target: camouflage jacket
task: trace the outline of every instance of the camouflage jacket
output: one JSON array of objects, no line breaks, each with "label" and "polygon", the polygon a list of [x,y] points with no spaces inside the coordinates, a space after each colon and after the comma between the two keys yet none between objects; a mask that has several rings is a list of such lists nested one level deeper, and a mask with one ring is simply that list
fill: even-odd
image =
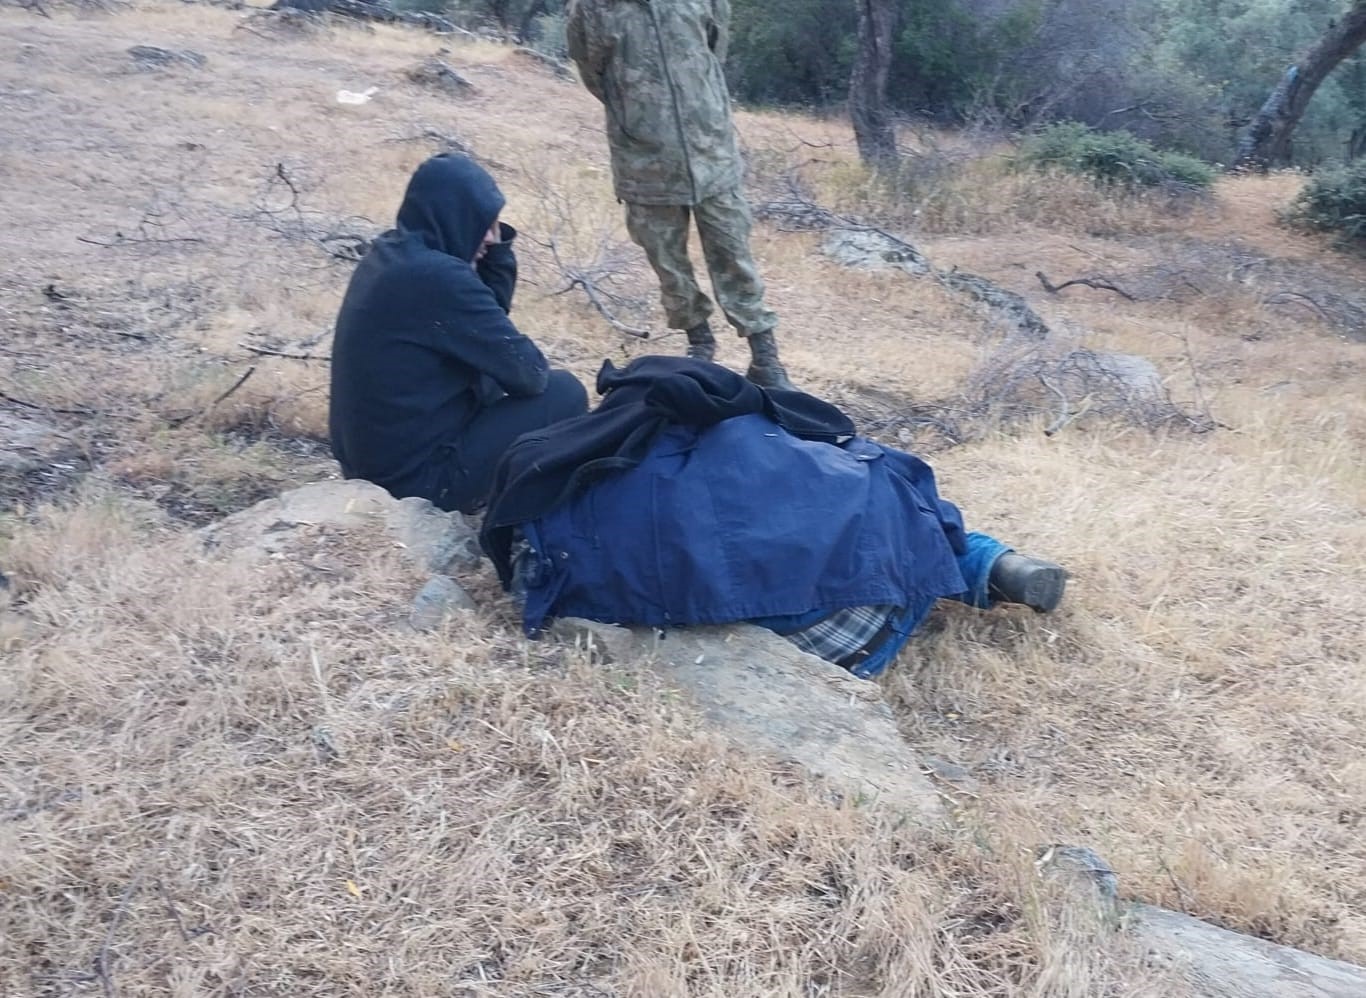
[{"label": "camouflage jacket", "polygon": [[730,0],[571,0],[568,12],[568,47],[585,85],[604,106],[616,196],[625,202],[662,205],[692,204],[740,186],[742,169],[723,69],[730,14]]}]

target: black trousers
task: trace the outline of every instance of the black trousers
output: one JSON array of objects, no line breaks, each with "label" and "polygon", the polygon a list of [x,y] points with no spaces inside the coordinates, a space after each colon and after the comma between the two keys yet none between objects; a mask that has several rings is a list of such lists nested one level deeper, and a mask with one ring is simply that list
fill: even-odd
[{"label": "black trousers", "polygon": [[444,450],[445,464],[440,471],[436,506],[447,511],[473,512],[486,504],[496,464],[515,439],[521,435],[588,412],[587,393],[583,385],[568,371],[551,370],[545,392],[535,397],[507,397],[481,410],[452,444]]}]

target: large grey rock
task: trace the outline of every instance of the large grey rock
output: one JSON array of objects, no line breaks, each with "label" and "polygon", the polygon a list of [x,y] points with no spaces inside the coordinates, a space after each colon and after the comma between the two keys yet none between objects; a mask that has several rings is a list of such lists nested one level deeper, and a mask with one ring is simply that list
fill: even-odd
[{"label": "large grey rock", "polygon": [[1128,923],[1154,959],[1185,974],[1195,994],[1203,998],[1363,998],[1366,994],[1366,968],[1313,955],[1307,952],[1226,930],[1184,914],[1146,905],[1135,905],[1127,912]]},{"label": "large grey rock", "polygon": [[344,529],[367,530],[383,529],[424,570],[442,574],[476,564],[480,557],[476,533],[460,513],[445,513],[421,498],[394,499],[386,490],[362,480],[312,482],[232,515],[204,530],[203,537],[208,547],[247,557],[271,555],[286,550],[299,527],[322,525]]},{"label": "large grey rock", "polygon": [[1035,864],[1041,876],[1064,882],[1073,902],[1093,909],[1105,925],[1122,926],[1135,937],[1153,961],[1185,978],[1192,994],[1201,998],[1363,998],[1366,994],[1366,969],[1214,926],[1191,916],[1146,904],[1127,904],[1120,900],[1117,875],[1107,862],[1090,848],[1057,844],[1039,849]]},{"label": "large grey rock", "polygon": [[827,255],[842,265],[864,269],[897,269],[913,276],[932,276],[948,289],[965,294],[984,305],[1015,332],[1031,339],[1046,339],[1050,334],[1049,327],[1019,294],[1008,290],[983,277],[954,269],[938,272],[929,260],[907,240],[875,228],[834,228],[825,238],[821,248]]},{"label": "large grey rock", "polygon": [[1051,333],[1049,327],[1020,294],[1008,290],[981,276],[955,269],[938,273],[938,278],[945,287],[964,294],[982,304],[1016,333],[1030,339],[1047,339]]},{"label": "large grey rock", "polygon": [[608,662],[640,664],[688,693],[718,730],[743,746],[789,759],[862,799],[907,812],[920,820],[933,821],[943,818],[943,803],[899,731],[877,685],[851,676],[847,671],[800,650],[772,632],[750,625],[679,629],[661,637],[652,629],[628,629],[567,617],[554,625],[554,632],[567,639],[589,642]]},{"label": "large grey rock", "polygon": [[897,269],[916,276],[928,275],[934,271],[930,262],[910,243],[877,229],[856,229],[838,228],[830,231],[822,245],[823,252],[842,265],[864,269]]}]

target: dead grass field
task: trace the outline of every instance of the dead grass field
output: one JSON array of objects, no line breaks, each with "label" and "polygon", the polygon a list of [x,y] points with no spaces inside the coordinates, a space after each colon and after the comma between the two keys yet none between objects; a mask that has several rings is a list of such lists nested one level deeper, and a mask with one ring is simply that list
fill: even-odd
[{"label": "dead grass field", "polygon": [[[1296,177],[1223,179],[1210,203],[1183,208],[1108,198],[1071,181],[1009,174],[991,147],[941,136],[914,202],[892,200],[860,170],[843,122],[770,113],[739,115],[760,187],[795,164],[825,204],[897,224],[943,269],[957,265],[1020,293],[1077,344],[1151,358],[1182,405],[1197,405],[1197,385],[1222,428],[1207,434],[1083,420],[1050,437],[1039,420],[993,428],[935,456],[942,488],[978,526],[1069,565],[1075,579],[1064,609],[1051,617],[942,608],[883,683],[913,747],[971,771],[954,829],[930,834],[844,804],[801,775],[719,744],[669,692],[551,645],[525,642],[487,574],[468,580],[486,608],[425,637],[399,627],[420,578],[379,541],[318,535],[317,550],[251,570],[207,558],[190,529],[283,488],[328,475],[325,360],[275,358],[262,350],[319,357],[350,266],[328,255],[326,236],[387,227],[410,169],[449,139],[476,151],[501,181],[523,242],[517,321],[586,381],[601,362],[679,346],[620,335],[558,277],[546,241],[577,265],[624,241],[594,105],[577,87],[501,46],[339,24],[283,34],[241,12],[151,1],[113,11],[0,9],[0,411],[58,426],[72,443],[53,467],[3,480],[0,561],[37,633],[6,647],[0,673],[0,995],[1163,996],[1183,993],[1109,934],[1067,916],[1033,875],[1031,848],[1050,841],[1089,845],[1114,863],[1124,894],[1336,958],[1366,963],[1366,459],[1366,346],[1310,299],[1366,302],[1362,263],[1275,225]],[[810,390],[922,401],[951,398],[1001,337],[988,316],[929,280],[842,270],[818,252],[819,237],[763,225],[756,237],[792,376]],[[405,72],[440,47],[477,91],[444,96],[407,81]],[[644,304],[628,318],[662,328],[644,263],[627,247],[616,290]],[[194,49],[208,64],[142,71],[125,51],[134,44]],[[1134,301],[1082,287],[1046,295],[1033,274],[1056,280],[1097,272],[1144,293]],[[371,103],[343,106],[335,92],[373,87]]]}]

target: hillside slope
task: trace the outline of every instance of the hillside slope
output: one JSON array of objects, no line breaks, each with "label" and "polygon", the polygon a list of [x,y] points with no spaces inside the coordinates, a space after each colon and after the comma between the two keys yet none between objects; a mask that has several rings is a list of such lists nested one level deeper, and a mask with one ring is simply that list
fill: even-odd
[{"label": "hillside slope", "polygon": [[[1036,844],[1084,843],[1111,860],[1127,895],[1337,958],[1366,963],[1366,688],[1359,637],[1366,606],[1366,360],[1357,321],[1366,300],[1361,264],[1275,224],[1297,178],[1225,178],[1208,204],[1125,203],[1066,180],[1010,174],[983,139],[921,135],[915,202],[892,202],[861,172],[843,122],[772,113],[738,115],[760,204],[795,170],[820,203],[896,227],[942,268],[961,267],[1027,297],[1067,348],[1131,352],[1155,363],[1180,411],[1212,416],[1218,429],[1082,417],[1049,436],[1050,407],[1004,422],[989,405],[965,416],[958,447],[905,414],[960,415],[1005,349],[995,318],[942,284],[892,271],[847,270],[820,252],[821,234],[770,221],[755,238],[793,379],[848,406],[887,437],[933,448],[942,489],[978,525],[1072,569],[1068,603],[1050,618],[942,607],[883,682],[911,745],[970,772],[975,790],[957,799],[959,828],[930,836],[846,803],[791,768],[742,754],[701,732],[688,707],[631,672],[596,667],[570,648],[523,641],[487,570],[464,579],[483,607],[429,636],[399,626],[421,578],[381,539],[318,535],[313,549],[252,569],[207,558],[192,529],[291,485],[336,474],[325,443],[327,333],[348,274],[347,247],[387,225],[410,169],[441,147],[472,149],[500,180],[524,242],[517,322],[589,383],[599,364],[681,344],[621,334],[565,281],[566,266],[608,277],[622,321],[663,331],[650,277],[621,230],[595,105],[576,85],[505,45],[151,0],[131,7],[0,8],[0,442],[30,457],[0,465],[0,561],[30,628],[6,645],[0,681],[0,994],[478,995],[1178,995],[1118,940],[1059,917],[1031,869]],[[473,86],[444,93],[408,75],[435,54]],[[1132,294],[1041,289],[1036,271],[1052,280],[1103,273]],[[129,56],[136,44],[203,55],[164,63]],[[337,91],[373,88],[368,103],[340,104]],[[727,340],[720,360],[739,364],[742,345]]]}]

